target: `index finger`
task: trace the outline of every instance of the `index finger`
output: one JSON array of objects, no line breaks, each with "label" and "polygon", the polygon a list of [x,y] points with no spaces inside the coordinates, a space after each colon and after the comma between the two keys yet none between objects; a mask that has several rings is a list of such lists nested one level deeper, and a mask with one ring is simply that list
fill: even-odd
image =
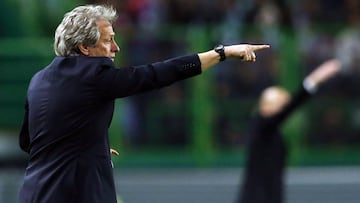
[{"label": "index finger", "polygon": [[263,49],[270,48],[270,45],[250,45],[250,49],[253,51],[262,50]]}]

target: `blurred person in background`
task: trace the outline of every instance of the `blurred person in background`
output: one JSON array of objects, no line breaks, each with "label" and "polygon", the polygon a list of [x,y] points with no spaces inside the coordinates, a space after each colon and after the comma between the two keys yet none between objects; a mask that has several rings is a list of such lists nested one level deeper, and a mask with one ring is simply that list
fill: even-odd
[{"label": "blurred person in background", "polygon": [[297,92],[292,97],[288,91],[281,87],[277,86],[271,86],[265,89],[261,94],[258,106],[258,111],[254,116],[249,129],[247,148],[247,157],[244,175],[244,181],[241,186],[237,202],[242,203],[279,203],[283,202],[283,180],[284,168],[286,164],[286,145],[283,139],[281,131],[281,126],[296,108],[302,104],[316,92],[320,85],[328,80],[340,71],[340,61],[333,59],[325,62],[319,66],[313,71],[303,80],[303,84]]},{"label": "blurred person in background", "polygon": [[116,53],[121,50],[114,39],[115,35],[112,24],[116,20],[117,12],[110,6],[94,5],[78,6],[65,15],[55,32],[54,50],[57,55],[49,65],[35,74],[29,83],[26,99],[24,120],[19,137],[20,148],[29,154],[29,159],[19,197],[19,203],[40,202],[62,203],[67,202],[82,202],[115,203],[117,200],[111,160],[108,133],[108,129],[112,119],[115,99],[137,94],[167,86],[175,82],[198,75],[210,67],[227,58],[236,58],[246,61],[255,61],[255,51],[268,48],[268,45],[253,45],[243,44],[226,46],[220,45],[213,49],[202,53],[186,55],[151,64],[120,68],[115,68],[114,61]]},{"label": "blurred person in background", "polygon": [[336,56],[341,60],[343,64],[342,73],[342,78],[338,82],[338,92],[341,94],[347,94],[342,96],[360,97],[360,92],[359,88],[360,82],[360,33],[360,1],[352,0],[346,0],[345,3],[346,18],[345,25],[344,29],[340,30],[340,31],[336,38],[335,43],[336,50],[335,51]]}]

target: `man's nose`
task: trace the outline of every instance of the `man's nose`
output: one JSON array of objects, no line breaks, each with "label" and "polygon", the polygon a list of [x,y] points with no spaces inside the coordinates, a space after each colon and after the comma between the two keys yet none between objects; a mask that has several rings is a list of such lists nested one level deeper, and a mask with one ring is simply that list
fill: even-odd
[{"label": "man's nose", "polygon": [[112,45],[112,51],[115,52],[119,52],[120,50],[120,49],[116,42],[114,41]]}]

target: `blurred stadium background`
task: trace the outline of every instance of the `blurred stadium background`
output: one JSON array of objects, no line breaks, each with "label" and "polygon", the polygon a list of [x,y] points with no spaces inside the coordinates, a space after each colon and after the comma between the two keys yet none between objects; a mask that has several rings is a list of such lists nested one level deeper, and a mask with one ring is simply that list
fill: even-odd
[{"label": "blurred stadium background", "polygon": [[120,201],[127,203],[148,202],[233,202],[241,179],[244,156],[244,141],[249,118],[256,107],[257,98],[261,90],[270,85],[282,85],[292,92],[296,89],[305,75],[323,61],[332,57],[339,57],[346,65],[339,76],[322,87],[318,95],[295,113],[283,128],[289,148],[287,183],[287,201],[292,203],[303,202],[338,202],[347,203],[358,202],[360,198],[360,43],[360,0],[152,0],[61,0],[0,0],[0,203],[15,203],[27,157],[18,147],[17,138],[23,115],[23,106],[28,82],[33,74],[48,64],[55,57],[52,47],[54,30],[65,12],[80,4],[95,3],[107,3],[115,6],[120,15],[114,26],[121,51],[114,62],[119,66],[135,65],[153,62],[179,55],[209,50],[217,43],[233,44],[238,43],[266,43],[271,45],[271,49],[259,53],[257,63],[248,64],[230,60],[198,77],[178,83],[160,90],[118,100],[110,134],[112,147],[120,152],[120,156],[113,158]]}]

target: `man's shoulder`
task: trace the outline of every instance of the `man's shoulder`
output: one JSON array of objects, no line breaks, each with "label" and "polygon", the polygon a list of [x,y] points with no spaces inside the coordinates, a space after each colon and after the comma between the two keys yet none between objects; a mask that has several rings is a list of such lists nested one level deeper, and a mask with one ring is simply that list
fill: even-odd
[{"label": "man's shoulder", "polygon": [[60,57],[58,56],[57,58],[56,56],[51,65],[57,66],[60,67],[68,67],[87,68],[92,67],[105,66],[112,67],[115,65],[114,64],[109,58],[105,57],[94,57],[82,56],[78,56]]},{"label": "man's shoulder", "polygon": [[76,78],[81,80],[83,79],[87,80],[92,78],[105,69],[110,69],[115,68],[114,64],[109,58],[103,57],[96,57],[76,56],[64,57],[56,56],[52,62],[42,69],[35,73],[32,77],[31,81],[36,81],[39,79],[53,80],[57,80],[61,78]]},{"label": "man's shoulder", "polygon": [[63,75],[69,76],[72,75],[76,75],[89,76],[95,74],[100,70],[104,69],[108,69],[115,68],[114,64],[109,58],[105,57],[97,57],[77,56],[72,56],[68,57],[56,57],[51,64],[46,68],[51,69]]}]

